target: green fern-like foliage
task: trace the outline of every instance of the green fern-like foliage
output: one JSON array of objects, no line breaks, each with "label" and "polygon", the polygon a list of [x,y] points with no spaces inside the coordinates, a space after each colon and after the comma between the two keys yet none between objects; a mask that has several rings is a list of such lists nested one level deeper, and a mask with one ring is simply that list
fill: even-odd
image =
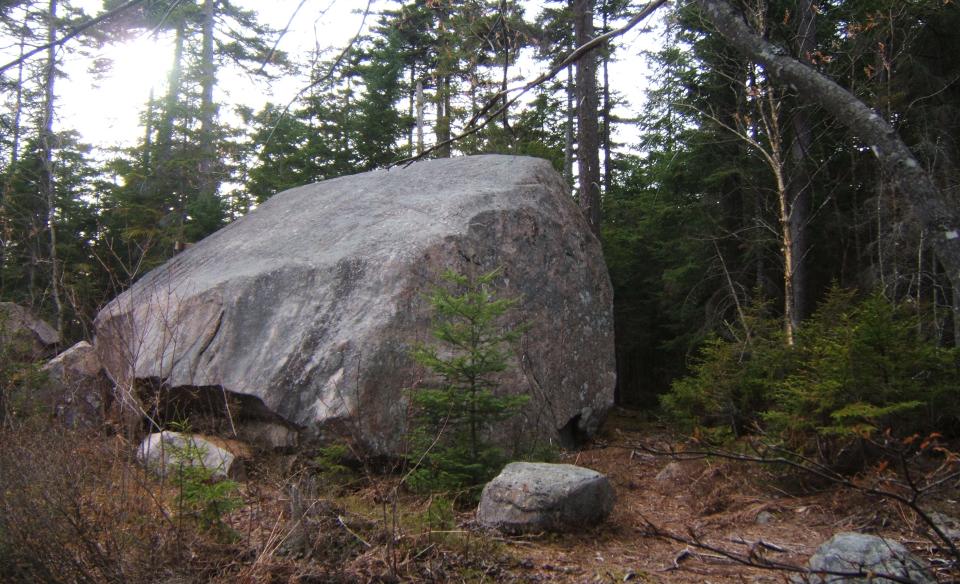
[{"label": "green fern-like foliage", "polygon": [[501,271],[496,269],[475,279],[450,271],[442,274],[446,285],[435,288],[429,298],[434,314],[433,335],[438,344],[415,347],[412,358],[435,374],[435,383],[411,391],[411,400],[417,411],[411,435],[412,461],[416,466],[408,481],[414,489],[424,491],[445,491],[468,490],[489,480],[505,463],[502,451],[491,442],[490,432],[494,425],[515,415],[528,400],[528,396],[506,395],[497,392],[499,376],[508,369],[511,352],[508,346],[519,339],[523,327],[507,327],[500,324],[504,316],[516,306],[517,299],[497,298],[492,288]]}]

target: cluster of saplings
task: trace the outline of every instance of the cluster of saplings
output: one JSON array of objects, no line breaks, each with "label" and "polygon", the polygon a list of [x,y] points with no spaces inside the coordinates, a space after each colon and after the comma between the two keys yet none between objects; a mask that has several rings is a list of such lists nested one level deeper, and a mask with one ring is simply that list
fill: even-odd
[{"label": "cluster of saplings", "polygon": [[864,298],[851,291],[834,287],[812,317],[805,322],[791,345],[786,339],[781,320],[769,316],[768,305],[760,304],[745,310],[741,322],[730,326],[725,337],[716,336],[705,344],[689,376],[676,380],[661,402],[665,412],[704,439],[718,441],[759,435],[803,456],[816,456],[820,462],[834,464],[857,443],[884,435],[902,439],[917,435],[956,438],[960,433],[960,350],[942,346],[925,326],[917,305],[893,303],[878,292]]}]

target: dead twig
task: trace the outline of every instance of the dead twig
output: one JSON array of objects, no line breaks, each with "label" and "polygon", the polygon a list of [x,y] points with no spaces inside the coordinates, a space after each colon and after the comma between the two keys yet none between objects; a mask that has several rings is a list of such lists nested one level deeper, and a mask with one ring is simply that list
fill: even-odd
[{"label": "dead twig", "polygon": [[338,522],[346,531],[352,535],[361,543],[368,549],[372,548],[373,546],[354,531],[346,524],[341,515],[336,516]]}]

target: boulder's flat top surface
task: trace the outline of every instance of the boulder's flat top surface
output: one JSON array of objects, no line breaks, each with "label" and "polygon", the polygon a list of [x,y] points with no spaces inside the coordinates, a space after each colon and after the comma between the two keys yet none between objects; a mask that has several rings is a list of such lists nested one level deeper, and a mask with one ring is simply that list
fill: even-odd
[{"label": "boulder's flat top surface", "polygon": [[566,188],[557,184],[557,176],[548,162],[534,158],[493,155],[477,156],[424,161],[407,167],[376,171],[333,179],[288,190],[269,199],[248,215],[200,242],[172,261],[176,270],[188,273],[192,284],[200,288],[248,274],[253,275],[297,265],[333,265],[345,258],[360,256],[385,262],[412,256],[422,246],[447,234],[463,232],[471,219],[480,211],[512,209],[539,205],[545,187]]}]

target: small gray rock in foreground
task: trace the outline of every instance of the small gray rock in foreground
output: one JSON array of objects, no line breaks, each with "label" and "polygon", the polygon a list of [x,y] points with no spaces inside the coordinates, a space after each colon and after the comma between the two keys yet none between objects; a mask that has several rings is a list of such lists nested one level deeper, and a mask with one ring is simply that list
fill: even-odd
[{"label": "small gray rock in foreground", "polygon": [[237,468],[234,468],[236,459],[233,454],[200,437],[171,431],[164,431],[151,434],[142,441],[137,453],[137,458],[139,462],[162,477],[174,473],[180,466],[201,466],[211,471],[212,478],[221,479],[237,475]]},{"label": "small gray rock in foreground", "polygon": [[[819,584],[833,583],[856,584],[892,584],[898,580],[879,577],[885,575],[906,579],[916,584],[935,584],[936,580],[922,561],[908,551],[898,542],[871,535],[851,532],[838,533],[820,546],[808,562],[809,570],[816,572],[833,572],[837,575],[813,575],[803,578],[794,578],[795,582]],[[872,574],[878,577],[853,577],[838,575],[842,573],[857,573],[859,572]]]},{"label": "small gray rock in foreground", "polygon": [[527,533],[545,531],[568,531],[601,523],[612,511],[615,499],[613,488],[605,476],[593,470],[572,465],[516,462],[510,464],[483,489],[477,517],[481,525],[508,533]]}]

